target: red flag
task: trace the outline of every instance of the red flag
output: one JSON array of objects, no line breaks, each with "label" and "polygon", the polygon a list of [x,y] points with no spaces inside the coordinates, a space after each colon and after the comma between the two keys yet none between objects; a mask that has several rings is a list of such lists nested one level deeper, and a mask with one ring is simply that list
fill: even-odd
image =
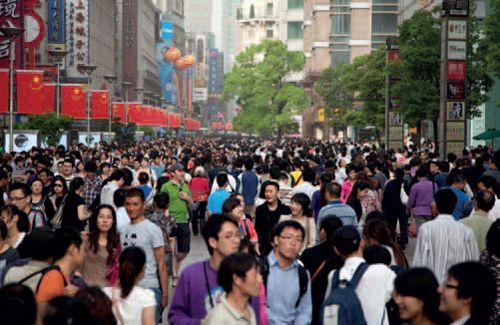
[{"label": "red flag", "polygon": [[62,84],[61,87],[61,114],[70,116],[76,119],[86,119],[86,93],[84,92],[81,84]]},{"label": "red flag", "polygon": [[134,123],[137,125],[144,125],[142,124],[141,123],[141,104],[139,103],[128,103],[128,115],[129,121],[130,123]]},{"label": "red flag", "polygon": [[7,113],[9,110],[9,102],[8,98],[9,94],[9,70],[2,69],[1,71],[0,69],[0,113]]},{"label": "red flag", "polygon": [[170,114],[169,117],[169,127],[172,128],[179,128],[180,126],[180,118],[178,114]]},{"label": "red flag", "polygon": [[226,123],[224,127],[226,131],[227,130],[233,130],[233,126],[232,123]]},{"label": "red flag", "polygon": [[54,112],[55,102],[54,104],[55,96],[55,84],[51,84],[43,83],[42,96],[43,100],[42,101],[42,113],[53,112]]},{"label": "red flag", "polygon": [[17,90],[17,114],[43,114],[43,100],[39,100],[43,97],[43,71],[16,70]]},{"label": "red flag", "polygon": [[121,102],[115,102],[113,103],[112,104],[112,118],[114,119],[116,118],[120,118],[119,122],[123,124],[125,124],[125,103]]},{"label": "red flag", "polygon": [[95,91],[91,91],[91,115],[92,119],[108,119],[108,91],[99,91],[93,90]]}]

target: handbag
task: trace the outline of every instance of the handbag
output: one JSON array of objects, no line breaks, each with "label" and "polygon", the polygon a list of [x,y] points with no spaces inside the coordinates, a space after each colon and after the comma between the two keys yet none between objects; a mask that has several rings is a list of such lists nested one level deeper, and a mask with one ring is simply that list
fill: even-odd
[{"label": "handbag", "polygon": [[66,199],[68,194],[66,194],[63,199],[56,213],[52,219],[51,222],[54,229],[58,229],[61,228],[63,211],[64,209]]},{"label": "handbag", "polygon": [[402,204],[406,206],[409,198],[404,189],[404,182],[401,186],[400,193],[400,199]]},{"label": "handbag", "polygon": [[410,218],[411,218],[410,224],[408,227],[408,236],[412,238],[416,238],[417,236],[417,231],[416,218],[413,214]]},{"label": "handbag", "polygon": [[106,278],[108,281],[108,286],[113,287],[116,283],[118,279],[119,275],[119,258],[121,254],[121,246],[119,243],[116,250],[116,254],[112,265],[108,270],[106,274]]}]

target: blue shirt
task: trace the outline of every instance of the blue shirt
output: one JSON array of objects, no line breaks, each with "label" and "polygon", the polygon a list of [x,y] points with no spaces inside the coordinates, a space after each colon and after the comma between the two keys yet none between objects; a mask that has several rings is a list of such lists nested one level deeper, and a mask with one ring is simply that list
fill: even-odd
[{"label": "blue shirt", "polygon": [[218,189],[208,197],[208,201],[207,208],[212,214],[221,213],[222,213],[222,206],[224,202],[230,195],[230,194],[225,188],[221,189]]},{"label": "blue shirt", "polygon": [[137,188],[142,190],[146,199],[147,199],[152,190],[153,189],[149,186],[145,185],[141,185],[137,187]]},{"label": "blue shirt", "polygon": [[455,194],[457,198],[457,202],[456,203],[455,208],[452,214],[455,220],[459,220],[467,216],[463,215],[466,213],[467,207],[468,204],[470,200],[466,193],[459,189],[452,187],[451,188],[451,189]]},{"label": "blue shirt", "polygon": [[326,204],[319,212],[317,220],[317,228],[320,229],[322,221],[326,219],[330,215],[334,215],[338,217],[342,222],[343,226],[347,226],[349,225],[357,227],[358,223],[357,216],[354,210],[348,205],[344,204],[339,200],[334,200],[336,201],[331,201]]},{"label": "blue shirt", "polygon": [[300,293],[299,284],[298,262],[296,259],[291,266],[284,269],[280,267],[273,251],[268,255],[269,269],[269,274],[267,282],[267,312],[269,325],[284,324],[292,324],[301,325],[310,324],[312,316],[311,282],[309,272],[308,275],[309,280],[307,290],[300,300],[298,307],[296,309],[295,305]]},{"label": "blue shirt", "polygon": [[241,182],[242,189],[242,193],[246,205],[252,205],[255,203],[255,199],[257,194],[258,183],[259,181],[257,175],[252,171],[245,171],[241,176],[242,181]]}]

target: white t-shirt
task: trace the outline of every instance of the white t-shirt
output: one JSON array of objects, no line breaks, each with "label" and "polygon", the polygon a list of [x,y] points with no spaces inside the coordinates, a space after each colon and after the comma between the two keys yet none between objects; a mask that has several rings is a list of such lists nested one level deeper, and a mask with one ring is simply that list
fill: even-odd
[{"label": "white t-shirt", "polygon": [[121,207],[116,210],[117,224],[117,229],[119,232],[121,228],[129,224],[130,224],[130,219],[128,215],[125,207]]},{"label": "white t-shirt", "polygon": [[[143,288],[135,286],[125,300],[121,296],[121,289],[117,288],[107,287],[103,288],[104,293],[113,301],[114,299],[124,324],[131,325],[142,325],[142,313],[144,308],[157,306],[154,294],[154,292],[150,289]],[[119,319],[115,308],[112,308],[116,318]]]}]

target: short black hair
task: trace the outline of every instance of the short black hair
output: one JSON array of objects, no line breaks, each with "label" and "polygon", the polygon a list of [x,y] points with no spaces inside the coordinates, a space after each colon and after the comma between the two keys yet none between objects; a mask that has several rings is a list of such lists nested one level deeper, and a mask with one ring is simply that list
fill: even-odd
[{"label": "short black hair", "polygon": [[425,166],[420,166],[420,167],[416,172],[416,176],[420,178],[426,177],[428,176],[428,172],[427,168],[423,167]]},{"label": "short black hair", "polygon": [[51,240],[52,255],[54,262],[65,256],[69,247],[74,244],[77,248],[81,248],[82,240],[80,233],[75,229],[71,227],[63,227],[55,231],[54,235]]},{"label": "short black hair", "polygon": [[336,230],[343,226],[343,224],[341,220],[337,216],[333,214],[329,214],[324,217],[320,225],[320,231],[322,228],[325,232],[327,239],[327,240],[331,241],[333,239],[333,235]]},{"label": "short black hair", "polygon": [[142,203],[146,202],[145,201],[145,197],[144,193],[141,189],[135,188],[129,188],[126,192],[125,199],[127,198],[138,197],[140,198]]},{"label": "short black hair", "polygon": [[363,256],[367,263],[370,264],[383,264],[389,266],[391,263],[391,255],[389,251],[386,247],[379,245],[370,245],[365,248],[363,252]]},{"label": "short black hair", "polygon": [[491,176],[483,176],[479,179],[478,183],[483,183],[484,187],[488,189],[492,189],[494,192],[496,189],[497,184],[495,179]]},{"label": "short black hair", "polygon": [[156,193],[153,199],[154,205],[159,209],[167,209],[169,204],[169,196],[167,193],[163,192],[160,192]]},{"label": "short black hair", "polygon": [[307,167],[308,168],[304,168],[302,172],[303,180],[307,182],[313,183],[315,179],[316,174],[315,173],[311,168]]},{"label": "short black hair", "polygon": [[247,171],[248,169],[248,171],[253,169],[254,163],[253,159],[252,158],[248,158],[244,160],[244,166]]},{"label": "short black hair", "polygon": [[500,258],[500,219],[497,219],[496,221],[492,223],[487,233],[486,238],[486,248],[488,252],[492,255],[497,256],[495,257]]},{"label": "short black hair", "polygon": [[464,299],[471,298],[471,319],[473,324],[487,324],[497,296],[497,287],[495,279],[487,267],[477,262],[463,262],[452,266],[448,271],[448,278],[452,278],[458,282],[458,287],[456,292],[457,298],[462,298]]},{"label": "short black hair", "polygon": [[447,161],[443,160],[441,161],[439,161],[438,165],[440,172],[447,173],[450,171],[450,165]]},{"label": "short black hair", "polygon": [[22,190],[24,196],[26,196],[31,195],[31,191],[28,185],[24,183],[16,182],[9,187],[9,193],[10,193],[15,190]]},{"label": "short black hair", "polygon": [[144,185],[145,184],[149,181],[149,177],[148,173],[144,172],[140,172],[138,176],[138,180],[140,184],[140,185]]},{"label": "short black hair", "polygon": [[254,268],[258,268],[258,264],[256,258],[248,253],[244,253],[238,252],[227,256],[223,259],[220,265],[217,276],[217,282],[224,290],[227,293],[231,292],[232,288],[233,281],[233,277],[236,276],[240,278],[245,278],[247,272]]},{"label": "short black hair", "polygon": [[219,187],[220,188],[225,185],[228,181],[228,175],[225,173],[220,173],[216,176],[216,180],[217,184]]},{"label": "short black hair", "polygon": [[202,234],[206,244],[208,250],[210,255],[214,254],[213,253],[213,248],[209,244],[209,239],[212,238],[219,240],[218,235],[222,228],[223,224],[227,222],[231,223],[237,227],[238,227],[238,223],[232,218],[228,216],[221,214],[214,214],[209,217],[205,225],[202,230]]},{"label": "short black hair", "polygon": [[93,160],[91,160],[86,163],[84,168],[85,172],[96,173],[98,168],[96,162]]},{"label": "short black hair", "polygon": [[37,227],[31,231],[31,233],[27,235],[18,248],[19,253],[21,258],[30,258],[34,260],[41,261],[46,261],[52,257],[52,239],[54,235],[54,231],[48,227]]},{"label": "short black hair", "polygon": [[434,196],[434,200],[436,203],[437,209],[439,213],[444,214],[452,214],[455,208],[456,202],[457,202],[457,198],[456,194],[450,189],[448,188],[446,189],[442,189],[436,192]]},{"label": "short black hair", "polygon": [[0,288],[0,313],[2,316],[2,324],[34,324],[36,320],[37,308],[35,297],[31,289],[25,285],[16,283],[10,283]]},{"label": "short black hair", "polygon": [[482,210],[488,212],[492,209],[495,203],[495,197],[493,193],[492,193],[488,190],[482,190],[477,193],[476,200],[477,207]]},{"label": "short black hair", "polygon": [[325,185],[325,193],[327,193],[331,196],[335,198],[340,198],[342,187],[336,182],[330,182]]},{"label": "short black hair", "polygon": [[80,187],[84,186],[84,182],[83,178],[79,177],[75,177],[70,183],[69,190],[70,193],[75,193]]},{"label": "short black hair", "polygon": [[301,232],[303,240],[305,240],[305,230],[303,226],[298,222],[294,220],[285,220],[276,224],[273,230],[273,234],[272,238],[277,237],[275,236],[280,236],[286,228],[292,228]]},{"label": "short black hair", "polygon": [[123,188],[118,188],[113,194],[113,201],[114,205],[118,208],[123,207],[125,203],[125,199],[127,191]]},{"label": "short black hair", "polygon": [[336,230],[333,236],[333,240],[334,246],[338,251],[341,255],[346,256],[356,252],[359,248],[361,241],[361,237],[358,230],[353,226],[343,226]]}]

